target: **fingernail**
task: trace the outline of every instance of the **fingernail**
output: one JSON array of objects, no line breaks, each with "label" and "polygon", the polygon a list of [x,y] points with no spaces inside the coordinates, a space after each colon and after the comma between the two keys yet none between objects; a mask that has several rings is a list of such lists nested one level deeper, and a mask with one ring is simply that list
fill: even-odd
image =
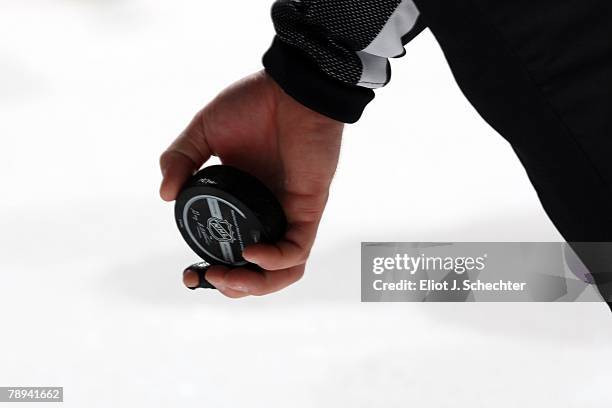
[{"label": "fingernail", "polygon": [[208,280],[216,289],[221,290],[221,291],[226,289],[226,284],[225,286],[224,282],[214,282],[210,280]]},{"label": "fingernail", "polygon": [[247,253],[244,253],[243,251],[242,257],[247,261],[252,263],[256,263],[256,258],[253,257]]},{"label": "fingernail", "polygon": [[232,284],[234,285],[229,285],[226,287],[232,290],[244,293],[246,293],[248,292],[248,288],[246,286],[239,284]]},{"label": "fingernail", "polygon": [[183,283],[189,288],[196,288],[200,285],[198,273],[190,269],[188,269],[184,271],[183,276]]}]

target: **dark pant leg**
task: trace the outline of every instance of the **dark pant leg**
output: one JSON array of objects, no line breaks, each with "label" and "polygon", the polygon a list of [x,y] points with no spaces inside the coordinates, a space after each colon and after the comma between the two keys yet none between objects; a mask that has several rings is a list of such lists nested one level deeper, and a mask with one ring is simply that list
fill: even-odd
[{"label": "dark pant leg", "polygon": [[[568,242],[612,242],[612,23],[612,3],[605,1],[561,0],[416,0],[424,19],[441,46],[460,88],[482,117],[510,143],[524,166],[546,212]],[[593,275],[604,298],[612,303],[611,275],[612,257],[609,245],[597,246],[573,245]]]}]

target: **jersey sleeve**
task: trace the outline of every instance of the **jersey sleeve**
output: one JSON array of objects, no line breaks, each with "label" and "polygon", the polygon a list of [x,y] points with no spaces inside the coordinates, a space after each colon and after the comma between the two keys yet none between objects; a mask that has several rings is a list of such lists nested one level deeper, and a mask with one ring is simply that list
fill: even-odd
[{"label": "jersey sleeve", "polygon": [[287,93],[309,108],[337,120],[347,123],[356,122],[369,102],[374,98],[373,90],[387,84],[391,77],[389,59],[404,55],[404,45],[425,28],[418,9],[412,0],[277,0],[272,7],[272,18],[276,32],[275,39],[263,59],[265,69]]}]

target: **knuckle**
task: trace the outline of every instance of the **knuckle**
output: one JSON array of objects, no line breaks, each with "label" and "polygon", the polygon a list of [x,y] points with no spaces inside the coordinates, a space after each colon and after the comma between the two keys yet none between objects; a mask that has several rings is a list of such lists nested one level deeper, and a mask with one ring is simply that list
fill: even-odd
[{"label": "knuckle", "polygon": [[168,150],[165,150],[159,157],[159,163],[162,168],[168,161],[171,154],[172,153]]},{"label": "knuckle", "polygon": [[305,271],[304,270],[300,270],[300,271],[296,273],[295,278],[295,279],[294,283],[300,281],[303,277],[305,273]]},{"label": "knuckle", "polygon": [[298,252],[295,257],[295,262],[299,265],[306,263],[307,259],[308,260],[310,253],[310,251],[303,250],[299,252]]}]

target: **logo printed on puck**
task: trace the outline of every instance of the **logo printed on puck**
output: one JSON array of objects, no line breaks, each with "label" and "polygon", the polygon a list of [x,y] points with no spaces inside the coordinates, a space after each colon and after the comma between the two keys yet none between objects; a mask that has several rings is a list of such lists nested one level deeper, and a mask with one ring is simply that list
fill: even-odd
[{"label": "logo printed on puck", "polygon": [[230,223],[226,220],[221,219],[216,217],[210,217],[207,222],[207,227],[208,231],[212,237],[216,240],[220,242],[233,242],[235,238],[234,237],[234,232]]},{"label": "logo printed on puck", "polygon": [[287,222],[282,207],[269,189],[258,179],[236,168],[224,165],[216,165],[204,168],[190,178],[183,187],[176,201],[175,210],[177,225],[187,244],[207,263],[240,266],[248,265],[241,255],[245,247],[251,244],[261,242],[277,242],[286,230]]}]

